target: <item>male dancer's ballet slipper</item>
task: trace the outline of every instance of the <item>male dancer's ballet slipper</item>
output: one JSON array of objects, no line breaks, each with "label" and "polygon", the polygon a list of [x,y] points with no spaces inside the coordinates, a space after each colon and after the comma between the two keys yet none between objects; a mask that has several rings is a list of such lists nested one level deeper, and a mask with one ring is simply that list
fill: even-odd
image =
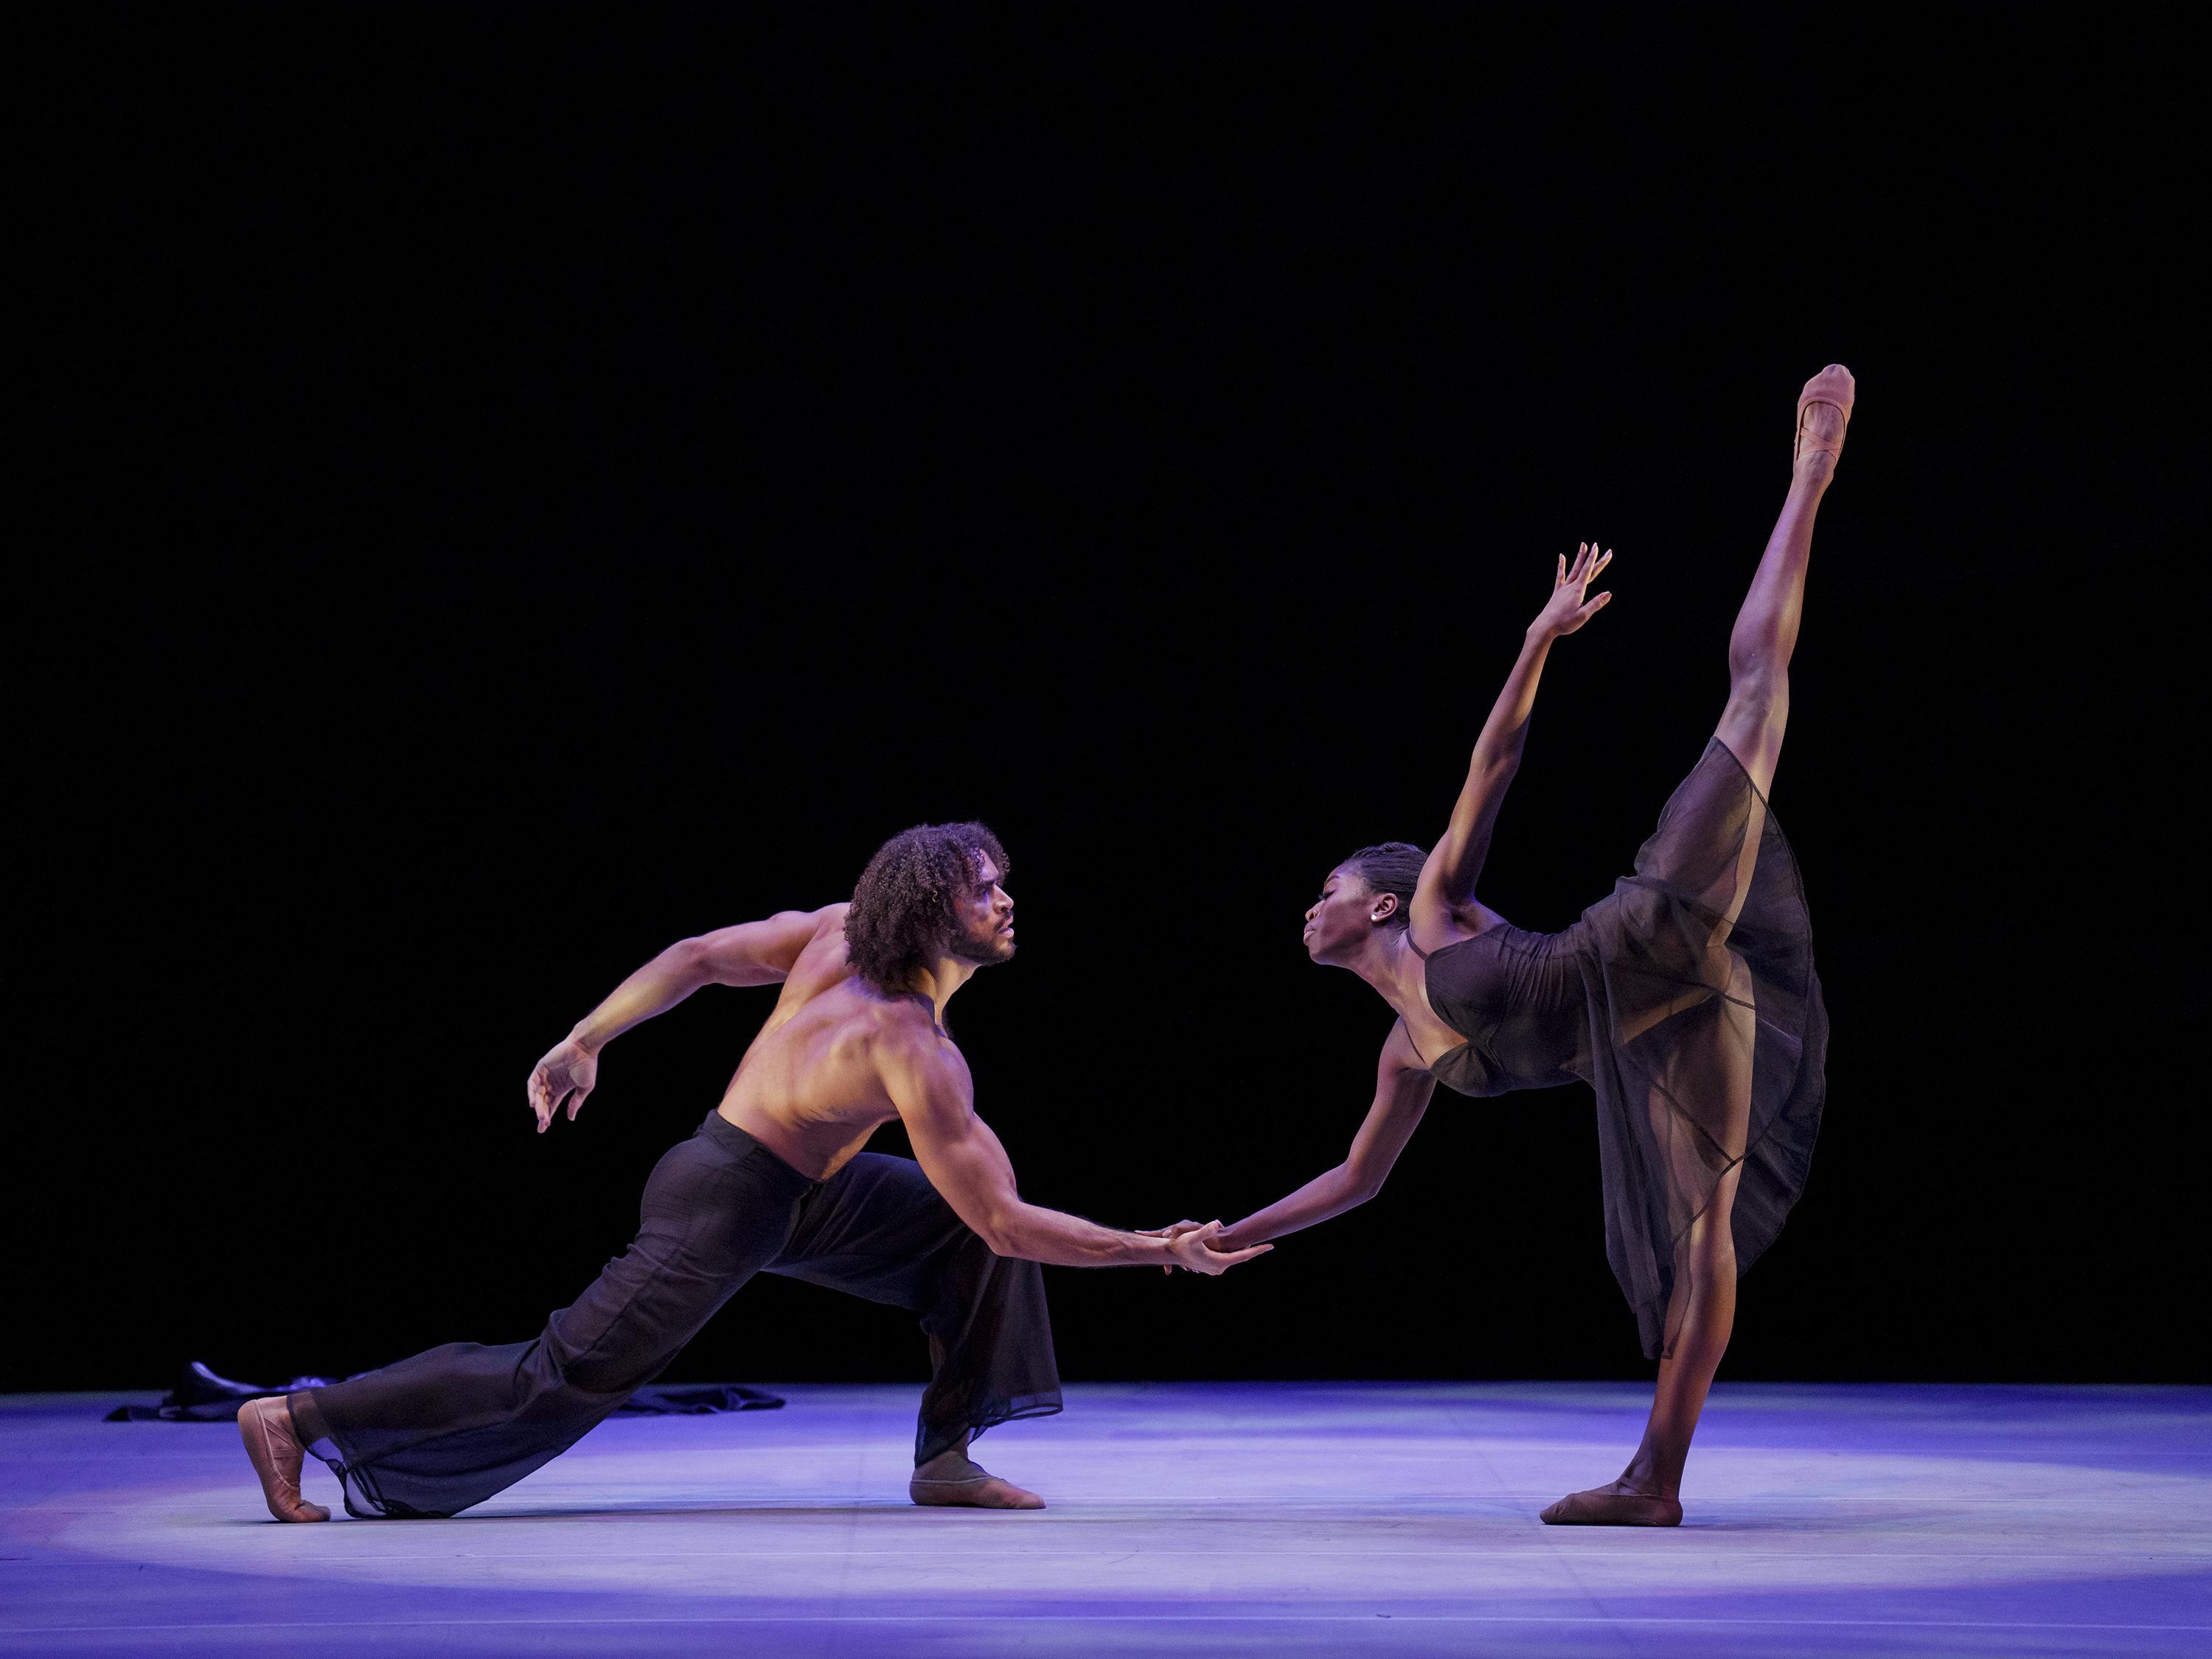
[{"label": "male dancer's ballet slipper", "polygon": [[1041,1497],[980,1469],[975,1475],[957,1479],[926,1478],[918,1474],[909,1479],[909,1499],[919,1506],[952,1506],[1001,1509],[1042,1509],[1047,1506]]},{"label": "male dancer's ballet slipper", "polygon": [[1679,1501],[1669,1498],[1601,1488],[1571,1493],[1541,1510],[1540,1518],[1547,1524],[1670,1527],[1680,1525],[1683,1512]]},{"label": "male dancer's ballet slipper", "polygon": [[[1855,397],[1855,379],[1844,365],[1832,363],[1807,382],[1798,400],[1796,433],[1793,446],[1793,463],[1808,450],[1824,451],[1839,458]],[[1836,419],[1819,416],[1808,425],[1808,410],[1817,405],[1830,405],[1838,412]]]},{"label": "male dancer's ballet slipper", "polygon": [[299,1483],[306,1451],[295,1431],[285,1397],[277,1395],[249,1401],[240,1407],[237,1420],[246,1449],[258,1477],[270,1512],[278,1521],[301,1522],[328,1521],[328,1508],[303,1500]]}]

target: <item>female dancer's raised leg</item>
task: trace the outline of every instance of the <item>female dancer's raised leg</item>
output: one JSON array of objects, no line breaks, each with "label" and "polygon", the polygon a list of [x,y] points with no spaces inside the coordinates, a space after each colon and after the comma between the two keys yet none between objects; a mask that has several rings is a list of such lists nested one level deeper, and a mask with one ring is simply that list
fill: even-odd
[{"label": "female dancer's raised leg", "polygon": [[[1800,398],[1798,430],[1790,489],[1731,635],[1729,653],[1730,694],[1716,733],[1741,763],[1762,797],[1770,793],[1786,722],[1789,702],[1788,667],[1798,634],[1814,519],[1840,452],[1855,391],[1852,376],[1842,365],[1831,365],[1808,383]],[[1757,836],[1747,835],[1746,858],[1756,853]],[[1747,884],[1740,882],[1738,904]]]},{"label": "female dancer's raised leg", "polygon": [[[1802,392],[1791,486],[1730,637],[1730,694],[1715,735],[1736,756],[1758,792],[1745,827],[1735,881],[1712,939],[1708,981],[1723,993],[1692,1014],[1667,1074],[1649,1103],[1656,1125],[1680,1107],[1679,1096],[1696,1093],[1692,1121],[1713,1127],[1712,1140],[1731,1164],[1675,1245],[1674,1285],[1666,1316],[1667,1345],[1644,1438],[1620,1478],[1609,1486],[1570,1495],[1542,1511],[1548,1523],[1673,1526],[1680,1521],[1680,1486],[1692,1437],[1732,1328],[1737,1287],[1731,1212],[1749,1121],[1755,1024],[1751,975],[1726,939],[1748,892],[1789,708],[1788,667],[1797,635],[1814,518],[1841,448],[1854,394],[1852,377],[1842,365],[1830,365]],[[1661,1136],[1688,1158],[1698,1154],[1687,1139]],[[1689,1191],[1696,1174],[1686,1169],[1677,1179]]]}]

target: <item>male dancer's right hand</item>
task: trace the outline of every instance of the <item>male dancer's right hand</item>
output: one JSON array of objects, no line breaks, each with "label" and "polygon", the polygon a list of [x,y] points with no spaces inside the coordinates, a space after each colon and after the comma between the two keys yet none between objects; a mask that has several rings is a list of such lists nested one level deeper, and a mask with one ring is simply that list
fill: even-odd
[{"label": "male dancer's right hand", "polygon": [[596,1083],[596,1057],[571,1037],[550,1049],[532,1071],[527,1086],[528,1103],[537,1120],[538,1133],[544,1133],[565,1099],[568,1116],[572,1122]]}]

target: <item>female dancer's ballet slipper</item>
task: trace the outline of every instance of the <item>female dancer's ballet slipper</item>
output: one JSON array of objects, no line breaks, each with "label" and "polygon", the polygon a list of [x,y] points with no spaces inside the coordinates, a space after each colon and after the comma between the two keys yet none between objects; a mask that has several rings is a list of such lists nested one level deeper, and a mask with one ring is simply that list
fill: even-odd
[{"label": "female dancer's ballet slipper", "polygon": [[980,1470],[973,1476],[957,1479],[926,1478],[918,1474],[909,1479],[909,1499],[919,1506],[950,1506],[1008,1509],[1042,1509],[1046,1506],[1042,1498],[1000,1478]]},{"label": "female dancer's ballet slipper", "polygon": [[1667,1527],[1680,1525],[1683,1513],[1680,1502],[1673,1498],[1602,1488],[1571,1493],[1540,1511],[1540,1518],[1546,1524]]},{"label": "female dancer's ballet slipper", "polygon": [[303,1500],[299,1484],[306,1451],[295,1432],[285,1397],[279,1395],[252,1399],[240,1407],[237,1419],[246,1449],[259,1480],[269,1510],[278,1521],[301,1522],[325,1522],[330,1517],[328,1508]]},{"label": "female dancer's ballet slipper", "polygon": [[[1839,364],[1831,364],[1807,382],[1798,400],[1796,432],[1793,447],[1793,462],[1809,449],[1839,456],[1855,397],[1855,380],[1849,369]],[[1838,410],[1838,418],[1815,417],[1808,427],[1808,410],[1817,405],[1828,405]]]}]

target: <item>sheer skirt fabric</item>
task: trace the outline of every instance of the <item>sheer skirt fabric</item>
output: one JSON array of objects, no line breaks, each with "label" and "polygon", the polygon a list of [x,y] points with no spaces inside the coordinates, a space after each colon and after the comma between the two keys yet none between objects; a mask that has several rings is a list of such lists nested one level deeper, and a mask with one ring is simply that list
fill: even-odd
[{"label": "sheer skirt fabric", "polygon": [[1690,1229],[1732,1175],[1731,1231],[1738,1273],[1747,1270],[1775,1238],[1804,1186],[1824,1101],[1827,1020],[1814,964],[1811,922],[1795,856],[1765,799],[1731,750],[1716,738],[1669,799],[1629,875],[1565,932],[1546,935],[1501,926],[1431,955],[1426,986],[1435,1010],[1470,1040],[1432,1067],[1440,1080],[1464,1093],[1487,1095],[1583,1079],[1596,1094],[1607,1256],[1651,1357],[1672,1349],[1668,1316]]}]

